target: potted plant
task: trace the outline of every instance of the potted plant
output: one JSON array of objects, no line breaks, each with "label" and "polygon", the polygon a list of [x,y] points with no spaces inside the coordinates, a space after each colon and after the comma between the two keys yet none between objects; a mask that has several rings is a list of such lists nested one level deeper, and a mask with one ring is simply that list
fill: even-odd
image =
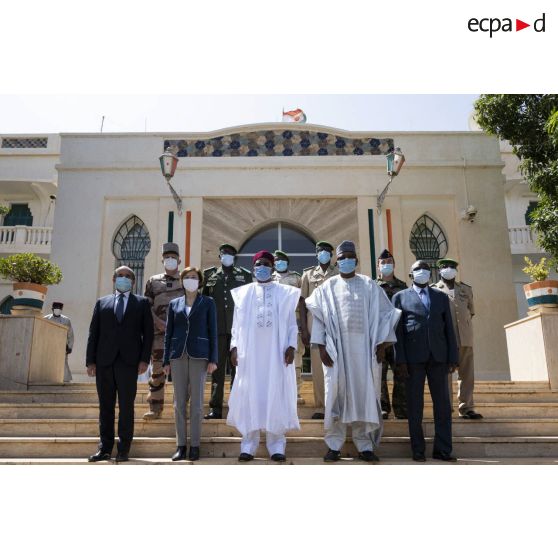
[{"label": "potted plant", "polygon": [[20,253],[0,259],[0,276],[13,281],[13,293],[14,303],[10,312],[15,315],[35,315],[41,313],[47,291],[47,286],[60,283],[63,277],[60,269],[55,263],[31,253]]},{"label": "potted plant", "polygon": [[547,262],[547,258],[543,257],[539,263],[533,263],[527,256],[524,259],[527,265],[523,268],[523,272],[531,278],[532,282],[523,286],[527,301],[529,313],[533,313],[543,307],[558,307],[558,280],[552,280],[548,279],[551,267],[553,267],[552,262]]}]

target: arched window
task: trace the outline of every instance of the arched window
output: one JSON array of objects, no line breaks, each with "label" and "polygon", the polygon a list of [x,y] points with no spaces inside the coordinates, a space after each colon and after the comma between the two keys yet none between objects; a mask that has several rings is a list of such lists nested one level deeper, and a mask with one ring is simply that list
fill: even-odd
[{"label": "arched window", "polygon": [[135,294],[143,294],[143,289],[144,267],[145,259],[150,250],[151,245],[149,233],[143,221],[134,215],[127,220],[118,230],[115,235],[112,248],[116,261],[115,267],[125,265],[129,267],[134,271],[136,278],[134,290]]},{"label": "arched window", "polygon": [[238,255],[238,264],[248,269],[252,269],[252,256],[260,250],[267,250],[273,253],[277,249],[281,250],[288,254],[290,260],[289,269],[301,273],[305,267],[316,265],[315,240],[311,238],[305,233],[296,228],[291,225],[279,222],[259,230],[243,244]]},{"label": "arched window", "polygon": [[0,302],[0,315],[10,315],[11,313],[11,309],[14,303],[14,298],[10,295],[9,295]]},{"label": "arched window", "polygon": [[410,248],[412,252],[417,260],[421,259],[426,261],[432,266],[432,279],[437,281],[439,277],[438,271],[436,266],[437,260],[446,256],[448,250],[448,246],[446,238],[440,227],[433,219],[426,215],[422,215],[415,223],[412,228],[409,241]]}]

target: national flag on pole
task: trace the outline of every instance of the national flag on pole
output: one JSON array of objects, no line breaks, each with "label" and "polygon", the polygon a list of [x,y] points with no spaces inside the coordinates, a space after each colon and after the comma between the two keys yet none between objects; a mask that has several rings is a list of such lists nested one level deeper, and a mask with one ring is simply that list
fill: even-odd
[{"label": "national flag on pole", "polygon": [[298,107],[297,109],[285,112],[283,108],[283,113],[282,122],[288,122],[305,123],[307,120],[306,114],[300,109]]}]

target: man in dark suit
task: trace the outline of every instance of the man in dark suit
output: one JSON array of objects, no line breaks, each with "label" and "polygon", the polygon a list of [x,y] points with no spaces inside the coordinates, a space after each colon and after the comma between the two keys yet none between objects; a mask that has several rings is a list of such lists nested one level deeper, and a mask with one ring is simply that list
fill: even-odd
[{"label": "man in dark suit", "polygon": [[127,461],[133,436],[134,422],[134,404],[137,387],[137,376],[144,373],[147,369],[150,358],[154,333],[151,308],[147,298],[134,295],[131,291],[135,281],[135,274],[129,267],[123,266],[116,269],[113,276],[114,293],[99,299],[95,306],[89,332],[86,360],[88,376],[95,377],[100,409],[99,415],[100,437],[99,451],[88,458],[90,462],[110,460],[115,434],[114,429],[116,397],[118,397],[119,410],[118,431],[119,440],[116,462]]},{"label": "man in dark suit", "polygon": [[456,369],[458,361],[458,350],[452,320],[450,305],[447,295],[428,286],[431,273],[429,263],[419,260],[414,263],[411,268],[412,286],[395,294],[392,300],[393,305],[403,312],[397,328],[396,358],[397,368],[406,379],[409,430],[414,461],[425,462],[425,444],[422,424],[424,401],[424,384],[427,377],[434,410],[435,435],[432,458],[447,461],[457,461],[452,455],[452,436],[451,409],[448,388],[448,376]]}]

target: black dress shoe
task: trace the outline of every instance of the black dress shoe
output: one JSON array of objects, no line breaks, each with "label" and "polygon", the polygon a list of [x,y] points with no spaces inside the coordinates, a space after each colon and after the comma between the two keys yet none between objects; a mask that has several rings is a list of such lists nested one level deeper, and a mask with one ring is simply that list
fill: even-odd
[{"label": "black dress shoe", "polygon": [[214,409],[212,409],[203,417],[206,419],[222,419],[222,412],[218,410]]},{"label": "black dress shoe", "polygon": [[367,462],[377,462],[381,461],[379,459],[374,452],[370,451],[366,450],[368,451],[359,452],[358,457],[358,459]]},{"label": "black dress shoe", "polygon": [[324,413],[315,412],[312,416],[311,418],[315,420],[323,420],[325,417]]},{"label": "black dress shoe", "polygon": [[200,456],[200,449],[199,447],[191,446],[189,452],[189,454],[188,459],[191,461],[195,461],[199,460]]},{"label": "black dress shoe", "polygon": [[472,410],[468,410],[464,415],[460,415],[460,418],[466,419],[477,420],[483,419],[483,415]]},{"label": "black dress shoe", "polygon": [[335,462],[340,460],[340,451],[329,449],[325,456],[324,457],[324,462]]},{"label": "black dress shoe", "polygon": [[173,455],[171,459],[174,461],[186,460],[186,446],[177,446],[176,452]]},{"label": "black dress shoe", "polygon": [[100,449],[95,454],[88,457],[88,462],[108,461],[112,458],[111,457],[110,453],[106,452],[105,451]]},{"label": "black dress shoe", "polygon": [[254,459],[254,456],[250,454],[244,452],[240,454],[238,460],[241,462],[246,462],[250,461]]},{"label": "black dress shoe", "polygon": [[284,454],[278,453],[274,453],[276,454],[271,455],[271,460],[278,462],[284,462],[286,461],[286,457]]},{"label": "black dress shoe", "polygon": [[396,414],[395,417],[396,419],[407,420],[408,418],[407,414]]},{"label": "black dress shoe", "polygon": [[421,462],[426,462],[426,459],[424,454],[422,453],[415,453],[412,458],[414,461]]},{"label": "black dress shoe", "polygon": [[118,452],[115,459],[116,462],[124,462],[129,460],[129,457],[127,452]]},{"label": "black dress shoe", "polygon": [[388,419],[389,415],[389,412],[383,411],[382,412],[382,417],[384,420]]},{"label": "black dress shoe", "polygon": [[446,461],[447,462],[456,462],[457,460],[458,459],[450,454],[444,453],[433,453],[432,458],[438,460]]}]

